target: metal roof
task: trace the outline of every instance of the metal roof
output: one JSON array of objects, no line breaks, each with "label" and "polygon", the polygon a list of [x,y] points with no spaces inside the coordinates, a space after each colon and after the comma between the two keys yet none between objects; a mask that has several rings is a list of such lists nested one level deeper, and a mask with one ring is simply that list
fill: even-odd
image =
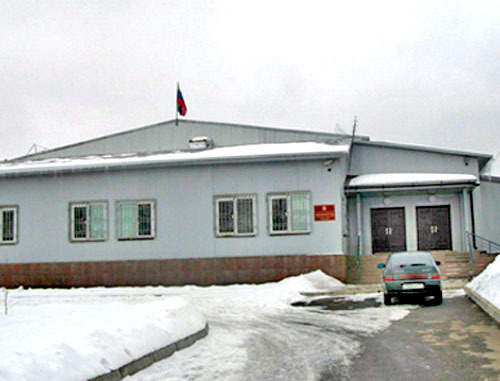
[{"label": "metal roof", "polygon": [[112,155],[104,155],[68,158],[54,158],[26,161],[0,163],[0,177],[9,177],[43,175],[57,173],[65,173],[118,170],[138,168],[151,168],[180,166],[261,162],[330,159],[347,155],[349,151],[349,145],[341,145],[313,142],[300,142],[296,143],[283,143],[261,144],[225,147],[202,150],[190,150],[148,154],[140,154],[136,153]]}]

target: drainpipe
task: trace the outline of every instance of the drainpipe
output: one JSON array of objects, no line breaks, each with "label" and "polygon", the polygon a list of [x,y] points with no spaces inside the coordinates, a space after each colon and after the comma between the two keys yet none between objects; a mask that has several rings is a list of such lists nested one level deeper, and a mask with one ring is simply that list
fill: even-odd
[{"label": "drainpipe", "polygon": [[356,193],[356,205],[357,227],[357,232],[356,253],[358,256],[361,254],[362,244],[362,224],[361,203],[361,197],[360,193]]},{"label": "drainpipe", "polygon": [[462,249],[466,250],[469,249],[470,253],[471,261],[475,260],[474,259],[474,255],[473,248],[471,247],[467,247],[469,242],[468,241],[468,232],[470,233],[471,232],[470,223],[470,209],[468,203],[468,193],[466,188],[463,188],[462,195],[463,206],[464,226],[464,232],[463,236],[464,238],[463,243],[464,241],[464,248]]},{"label": "drainpipe", "polygon": [[477,249],[476,236],[475,215],[474,208],[473,191],[472,191],[470,192],[469,193],[469,200],[471,216],[472,241],[473,247],[475,250]]}]

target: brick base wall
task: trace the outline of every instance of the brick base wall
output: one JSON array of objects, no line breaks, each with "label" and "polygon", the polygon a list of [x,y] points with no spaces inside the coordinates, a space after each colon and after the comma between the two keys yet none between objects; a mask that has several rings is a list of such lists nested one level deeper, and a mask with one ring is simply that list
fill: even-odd
[{"label": "brick base wall", "polygon": [[80,262],[60,263],[0,264],[0,286],[14,288],[21,286],[26,287],[129,286],[156,285],[178,285],[189,284],[204,285],[242,283],[260,283],[280,280],[286,277],[300,274],[320,269],[324,272],[342,281],[346,278],[345,255],[292,255],[290,256],[270,256],[227,258],[179,259],[128,261]]}]

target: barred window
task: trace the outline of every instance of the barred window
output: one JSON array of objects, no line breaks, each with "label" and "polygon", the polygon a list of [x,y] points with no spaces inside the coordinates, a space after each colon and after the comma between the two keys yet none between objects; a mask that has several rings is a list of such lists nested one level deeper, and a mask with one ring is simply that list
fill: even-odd
[{"label": "barred window", "polygon": [[155,202],[150,200],[144,201],[137,201],[121,201],[117,202],[118,239],[122,240],[154,238],[155,234],[155,226],[154,222],[155,208]]},{"label": "barred window", "polygon": [[107,202],[103,201],[84,201],[86,202],[71,203],[70,206],[71,233],[70,237],[72,241],[102,241],[107,239]]},{"label": "barred window", "polygon": [[268,194],[269,220],[270,234],[288,234],[309,233],[311,230],[311,199],[310,192],[285,192],[287,193]]},{"label": "barred window", "polygon": [[17,243],[17,207],[0,207],[0,233],[1,231],[0,240],[0,244],[13,244]]},{"label": "barred window", "polygon": [[256,213],[255,209],[256,199],[255,195],[228,195],[224,196],[215,196],[216,233],[217,237],[252,236],[256,234]]}]

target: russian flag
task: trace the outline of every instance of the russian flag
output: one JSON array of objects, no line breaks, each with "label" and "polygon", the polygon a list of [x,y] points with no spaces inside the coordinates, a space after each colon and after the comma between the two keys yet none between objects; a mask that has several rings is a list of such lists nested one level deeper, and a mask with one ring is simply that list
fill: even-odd
[{"label": "russian flag", "polygon": [[183,96],[179,87],[177,89],[177,109],[181,116],[185,116],[187,112],[187,107],[183,98]]}]

